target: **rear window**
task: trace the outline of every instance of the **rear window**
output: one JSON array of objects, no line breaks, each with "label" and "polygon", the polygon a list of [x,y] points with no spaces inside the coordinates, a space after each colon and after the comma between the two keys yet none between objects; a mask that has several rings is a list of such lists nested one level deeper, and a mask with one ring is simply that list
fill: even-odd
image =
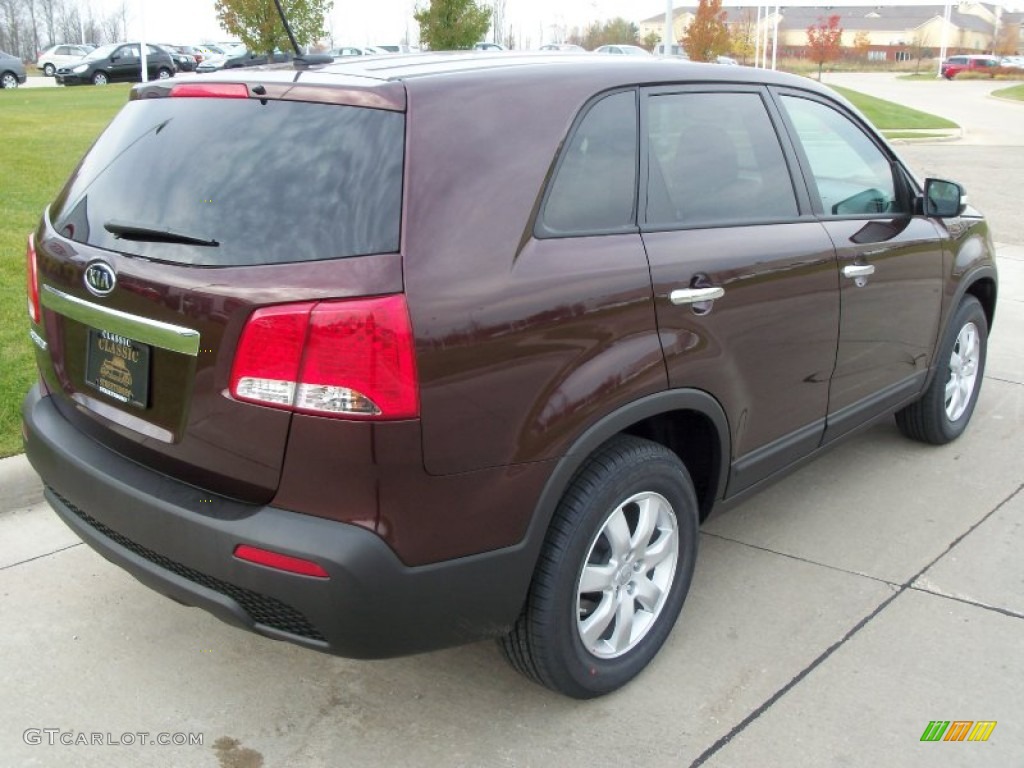
[{"label": "rear window", "polygon": [[404,114],[358,107],[247,99],[156,98],[129,102],[90,150],[53,205],[50,216],[55,228],[68,238],[98,247],[167,262],[212,266],[233,266],[311,261],[399,250],[404,143]]}]

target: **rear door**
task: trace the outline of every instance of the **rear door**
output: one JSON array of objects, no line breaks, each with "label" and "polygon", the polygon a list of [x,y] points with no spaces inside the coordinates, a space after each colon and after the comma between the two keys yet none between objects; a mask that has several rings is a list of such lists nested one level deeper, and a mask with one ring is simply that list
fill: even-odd
[{"label": "rear door", "polygon": [[914,213],[915,186],[892,155],[857,119],[835,103],[801,92],[781,92],[780,101],[799,148],[799,156],[811,185],[812,202],[837,250],[841,301],[841,325],[835,371],[830,385],[826,441],[832,439],[920,391],[933,355],[942,302],[943,245],[938,228],[928,219]]},{"label": "rear door", "polygon": [[647,91],[642,118],[642,133],[648,140],[643,238],[650,262],[658,322],[671,386],[706,390],[721,401],[730,422],[734,464],[728,491],[732,493],[757,481],[819,445],[828,403],[828,383],[835,359],[839,317],[839,301],[833,244],[819,222],[811,215],[805,187],[795,184],[768,92],[757,86],[693,86]]}]

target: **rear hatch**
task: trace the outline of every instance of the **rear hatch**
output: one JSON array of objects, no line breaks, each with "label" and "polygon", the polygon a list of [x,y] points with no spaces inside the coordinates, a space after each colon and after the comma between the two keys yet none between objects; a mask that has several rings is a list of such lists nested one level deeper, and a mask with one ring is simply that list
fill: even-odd
[{"label": "rear hatch", "polygon": [[[95,143],[44,216],[29,246],[29,266],[36,269],[39,317],[33,329],[41,375],[63,415],[84,432],[123,455],[199,487],[255,503],[269,502],[278,486],[292,411],[243,401],[232,395],[232,372],[240,337],[257,309],[289,304],[314,311],[319,300],[395,294],[402,290],[400,239],[405,117],[398,100],[368,108],[366,94],[305,86],[302,101],[289,100],[287,87],[206,83],[153,89],[129,102]],[[273,368],[276,349],[258,335],[249,339]],[[335,103],[315,103],[319,91]]]}]

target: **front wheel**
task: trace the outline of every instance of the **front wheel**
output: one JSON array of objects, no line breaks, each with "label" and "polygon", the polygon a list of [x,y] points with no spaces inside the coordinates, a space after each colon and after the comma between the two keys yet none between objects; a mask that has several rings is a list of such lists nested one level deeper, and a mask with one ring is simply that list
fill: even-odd
[{"label": "front wheel", "polygon": [[56,72],[54,65],[50,63],[45,63],[43,70],[45,77],[54,77]]},{"label": "front wheel", "polygon": [[19,86],[19,82],[17,76],[9,72],[5,72],[0,79],[0,86],[5,89],[14,89]]},{"label": "front wheel", "polygon": [[167,79],[171,77],[173,73],[169,70],[165,68],[160,68],[157,73],[157,77],[162,80]]},{"label": "front wheel", "polygon": [[534,681],[574,698],[587,699],[614,691],[639,674],[654,657],[672,629],[688,591],[696,559],[698,518],[696,497],[687,471],[676,455],[656,442],[620,435],[597,451],[576,475],[562,499],[552,521],[522,613],[510,633],[500,641],[505,656],[516,669]]},{"label": "front wheel", "polygon": [[93,75],[92,79],[92,83],[97,86],[104,86],[108,84],[108,78],[105,72],[99,71]]},{"label": "front wheel", "polygon": [[896,413],[896,423],[904,435],[918,441],[939,445],[948,443],[960,436],[968,425],[978,398],[986,361],[988,324],[986,315],[978,299],[970,295],[965,297],[952,317],[938,352],[939,368],[921,399]]}]

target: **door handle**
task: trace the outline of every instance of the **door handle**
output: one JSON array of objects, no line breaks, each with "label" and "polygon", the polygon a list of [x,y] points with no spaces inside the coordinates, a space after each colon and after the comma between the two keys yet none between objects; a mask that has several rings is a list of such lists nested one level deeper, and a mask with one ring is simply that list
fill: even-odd
[{"label": "door handle", "polygon": [[712,301],[723,297],[725,292],[723,287],[709,287],[705,288],[693,288],[673,290],[669,295],[670,301],[675,305],[693,304],[698,303]]},{"label": "door handle", "polygon": [[875,265],[848,265],[842,268],[843,276],[849,278],[863,278],[874,274],[875,270]]}]

